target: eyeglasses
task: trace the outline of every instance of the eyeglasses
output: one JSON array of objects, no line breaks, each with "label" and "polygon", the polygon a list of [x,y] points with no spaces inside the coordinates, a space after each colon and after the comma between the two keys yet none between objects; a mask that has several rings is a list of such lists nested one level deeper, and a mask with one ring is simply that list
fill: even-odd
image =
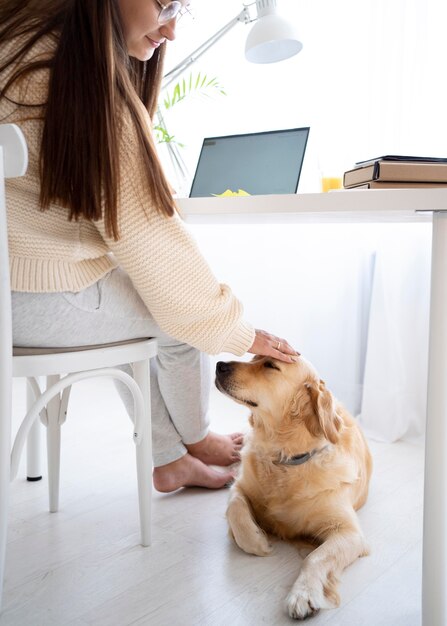
[{"label": "eyeglasses", "polygon": [[160,25],[164,25],[176,18],[180,19],[179,18],[183,15],[190,12],[188,8],[189,2],[182,2],[178,0],[174,0],[167,3],[168,4],[164,4],[159,0],[155,0],[160,7],[160,11],[158,17],[158,22]]}]

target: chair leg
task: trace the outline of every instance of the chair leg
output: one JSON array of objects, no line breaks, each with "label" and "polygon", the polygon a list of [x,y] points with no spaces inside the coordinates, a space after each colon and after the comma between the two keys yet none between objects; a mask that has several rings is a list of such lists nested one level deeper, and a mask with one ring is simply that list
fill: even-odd
[{"label": "chair leg", "polygon": [[[41,464],[41,428],[39,419],[36,419],[27,437],[27,481],[38,481],[42,479]],[[27,410],[30,409],[34,401],[34,395],[30,387],[30,385],[27,381],[26,389],[27,397]]]},{"label": "chair leg", "polygon": [[[59,394],[48,402],[47,409],[48,422],[47,427],[47,452],[48,474],[49,498],[49,508],[50,512],[57,512],[59,507],[60,460],[61,438],[61,426],[59,421],[61,400]],[[47,376],[47,389],[57,382],[61,377],[58,375]]]},{"label": "chair leg", "polygon": [[141,546],[149,546],[151,542],[151,507],[152,485],[152,451],[151,418],[150,379],[149,360],[137,362],[133,364],[134,379],[139,386],[143,396],[145,415],[142,421],[142,440],[136,447],[137,478],[138,483],[141,542]]},{"label": "chair leg", "polygon": [[11,391],[2,388],[0,396],[0,611],[2,606],[2,595],[4,576],[6,548],[9,507],[10,479],[10,463],[11,441]]},{"label": "chair leg", "polygon": [[6,549],[8,522],[9,508],[10,470],[10,466],[9,451],[4,455],[5,449],[3,449],[1,453],[2,454],[0,472],[0,612],[2,607],[2,597],[5,565]]}]

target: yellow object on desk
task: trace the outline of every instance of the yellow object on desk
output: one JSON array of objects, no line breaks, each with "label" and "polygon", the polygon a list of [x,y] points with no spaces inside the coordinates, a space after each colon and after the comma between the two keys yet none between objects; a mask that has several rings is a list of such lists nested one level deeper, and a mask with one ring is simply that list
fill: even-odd
[{"label": "yellow object on desk", "polygon": [[249,196],[250,194],[244,190],[240,189],[237,191],[233,191],[229,189],[226,190],[226,191],[220,194],[212,194],[213,196],[218,197],[224,197],[243,196]]},{"label": "yellow object on desk", "polygon": [[322,192],[328,192],[329,190],[336,189],[341,189],[343,185],[342,184],[342,178],[340,177],[329,177],[323,176],[321,180],[321,188]]}]

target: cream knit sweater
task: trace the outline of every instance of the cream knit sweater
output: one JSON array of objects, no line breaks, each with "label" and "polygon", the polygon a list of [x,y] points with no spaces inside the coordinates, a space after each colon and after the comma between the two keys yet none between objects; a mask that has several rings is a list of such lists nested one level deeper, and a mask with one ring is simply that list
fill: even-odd
[{"label": "cream knit sweater", "polygon": [[[12,290],[29,292],[43,292],[80,291],[98,280],[119,264],[129,275],[138,292],[159,325],[169,335],[210,354],[226,351],[238,355],[244,354],[254,341],[254,330],[242,317],[242,306],[226,285],[219,284],[184,224],[178,216],[170,218],[159,214],[151,202],[140,160],[136,135],[131,120],[125,120],[120,154],[121,172],[119,218],[120,239],[116,242],[106,235],[104,222],[68,221],[68,210],[55,204],[43,213],[39,208],[39,156],[42,126],[40,108],[17,107],[4,98],[0,102],[0,123],[17,123],[25,134],[29,152],[29,164],[26,176],[6,181],[11,279]],[[27,103],[40,104],[45,102],[48,85],[48,71],[37,71],[14,94]],[[39,55],[51,54],[52,44],[48,40],[38,43],[30,56],[35,59]],[[149,116],[146,111],[147,133],[151,132]],[[7,76],[0,76],[2,84]]]}]

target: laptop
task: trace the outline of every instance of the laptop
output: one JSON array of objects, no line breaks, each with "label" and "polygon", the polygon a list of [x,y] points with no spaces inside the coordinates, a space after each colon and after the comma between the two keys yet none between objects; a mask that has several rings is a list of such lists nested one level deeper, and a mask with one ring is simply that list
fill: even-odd
[{"label": "laptop", "polygon": [[205,138],[201,150],[190,192],[190,197],[200,197],[246,195],[292,194],[297,192],[303,162],[309,133],[309,127]]}]

